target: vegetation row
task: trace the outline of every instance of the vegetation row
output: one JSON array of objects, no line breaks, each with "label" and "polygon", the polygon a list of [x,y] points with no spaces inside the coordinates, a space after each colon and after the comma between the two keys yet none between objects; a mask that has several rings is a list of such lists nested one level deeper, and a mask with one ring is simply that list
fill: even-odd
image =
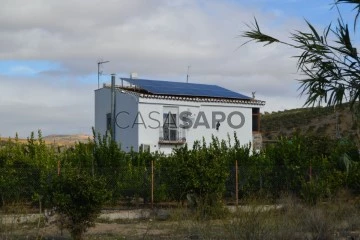
[{"label": "vegetation row", "polygon": [[[121,150],[118,144],[110,140],[109,136],[96,136],[87,143],[79,143],[64,150],[53,146],[46,145],[39,130],[37,139],[33,132],[25,144],[16,140],[1,141],[0,152],[0,188],[1,206],[4,212],[7,205],[20,202],[29,203],[36,207],[55,207],[59,213],[63,213],[74,236],[83,232],[91,225],[104,204],[114,205],[141,198],[145,203],[150,201],[151,193],[151,180],[154,179],[154,202],[176,202],[182,204],[191,197],[192,208],[201,209],[201,217],[216,217],[224,199],[234,200],[236,181],[238,179],[238,198],[242,199],[256,196],[265,197],[271,201],[275,200],[285,193],[297,196],[309,204],[315,204],[320,200],[331,198],[340,190],[346,189],[357,195],[360,191],[360,170],[358,149],[352,142],[342,139],[330,139],[325,137],[296,135],[284,138],[279,138],[277,142],[267,146],[260,153],[252,153],[251,146],[243,146],[234,134],[235,142],[232,146],[229,141],[223,141],[213,138],[211,143],[197,142],[192,147],[186,146],[174,150],[172,154],[167,156],[160,153],[140,152],[131,151],[127,153]],[[236,161],[238,165],[238,178],[235,177]],[[75,223],[83,223],[80,228]]]}]

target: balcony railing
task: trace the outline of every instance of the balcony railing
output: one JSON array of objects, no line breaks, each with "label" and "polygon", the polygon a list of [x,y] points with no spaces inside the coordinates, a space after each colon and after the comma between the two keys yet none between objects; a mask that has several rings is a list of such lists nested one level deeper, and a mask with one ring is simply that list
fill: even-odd
[{"label": "balcony railing", "polygon": [[180,129],[172,128],[174,129],[168,128],[160,128],[159,139],[159,144],[163,144],[180,145],[185,144],[186,142],[185,132],[184,129]]}]

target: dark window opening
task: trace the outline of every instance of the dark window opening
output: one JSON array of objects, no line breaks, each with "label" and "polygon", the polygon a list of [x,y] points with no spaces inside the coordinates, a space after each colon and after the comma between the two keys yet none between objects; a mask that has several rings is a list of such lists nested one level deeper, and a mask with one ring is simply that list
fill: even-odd
[{"label": "dark window opening", "polygon": [[111,130],[111,113],[107,113],[106,116],[106,130],[109,131]]},{"label": "dark window opening", "polygon": [[258,108],[253,108],[252,111],[252,131],[255,132],[259,132],[260,130],[260,109]]}]

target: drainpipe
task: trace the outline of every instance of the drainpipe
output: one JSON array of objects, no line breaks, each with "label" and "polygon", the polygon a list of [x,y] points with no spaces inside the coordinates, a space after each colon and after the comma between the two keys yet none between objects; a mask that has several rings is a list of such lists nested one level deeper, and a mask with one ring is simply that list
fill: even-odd
[{"label": "drainpipe", "polygon": [[116,127],[115,123],[116,101],[115,84],[115,74],[111,74],[111,138],[114,142],[116,140],[115,137],[115,132],[116,134],[115,127]]}]

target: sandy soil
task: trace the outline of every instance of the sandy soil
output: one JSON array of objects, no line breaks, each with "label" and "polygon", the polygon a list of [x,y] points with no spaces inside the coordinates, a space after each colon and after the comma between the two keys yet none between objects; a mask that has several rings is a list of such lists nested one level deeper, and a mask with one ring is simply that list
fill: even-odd
[{"label": "sandy soil", "polygon": [[[110,222],[108,223],[96,223],[95,227],[89,229],[85,234],[86,239],[158,239],[171,239],[171,232],[172,226],[176,223],[145,220],[140,221],[136,221],[117,223]],[[39,228],[36,226],[22,225],[24,226],[18,226],[5,232],[0,232],[0,239],[37,239],[36,236],[38,236],[42,239],[49,239],[60,240],[71,239],[69,232],[66,230],[61,231],[56,224],[51,224],[51,225]]]}]

